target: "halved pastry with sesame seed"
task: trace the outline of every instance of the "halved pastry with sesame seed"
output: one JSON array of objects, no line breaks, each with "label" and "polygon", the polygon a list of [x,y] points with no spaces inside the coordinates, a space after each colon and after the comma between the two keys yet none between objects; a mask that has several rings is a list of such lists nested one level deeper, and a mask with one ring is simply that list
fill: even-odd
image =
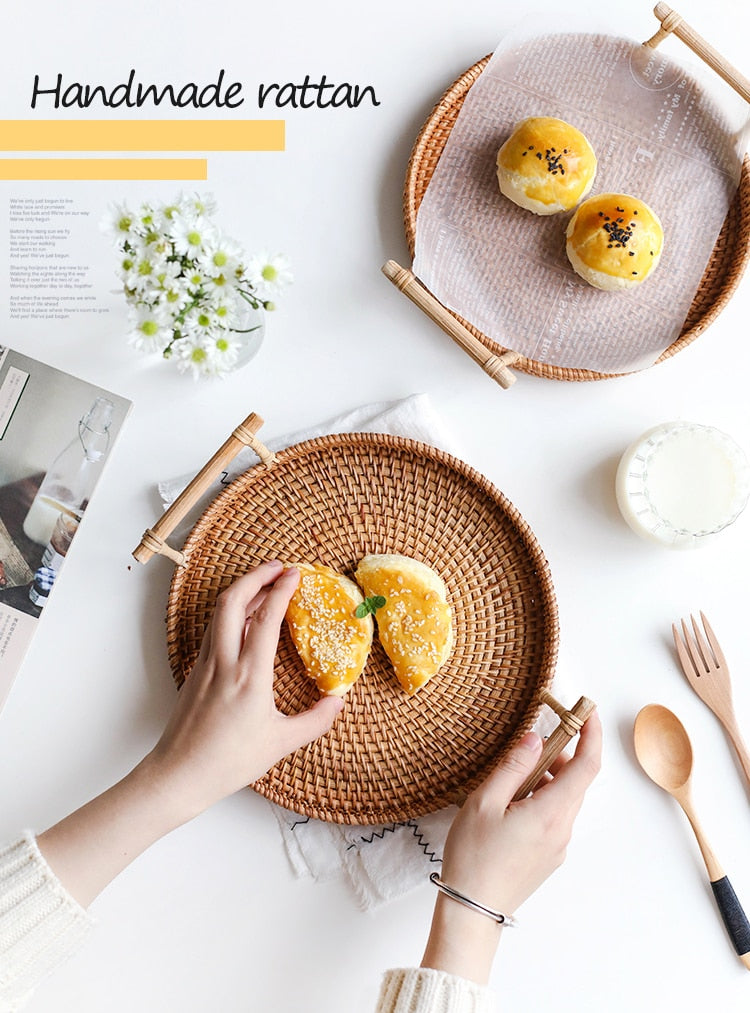
[{"label": "halved pastry with sesame seed", "polygon": [[451,610],[448,603],[445,584],[435,571],[424,563],[407,556],[393,554],[367,555],[360,561],[355,576],[368,601],[380,596],[385,602],[376,612],[378,635],[403,689],[412,696],[434,676],[450,656],[454,642]]},{"label": "halved pastry with sesame seed", "polygon": [[364,602],[358,586],[341,573],[321,564],[293,563],[302,576],[287,608],[286,617],[292,640],[309,676],[314,680],[322,694],[343,696],[355,682],[364,669],[371,646],[374,628],[372,618],[369,613],[360,618],[356,612]]}]

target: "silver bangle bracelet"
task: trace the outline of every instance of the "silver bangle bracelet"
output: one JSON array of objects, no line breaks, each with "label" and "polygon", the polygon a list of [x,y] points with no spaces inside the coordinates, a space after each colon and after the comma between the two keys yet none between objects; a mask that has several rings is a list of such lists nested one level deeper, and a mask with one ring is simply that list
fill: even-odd
[{"label": "silver bangle bracelet", "polygon": [[508,927],[514,927],[518,924],[513,917],[494,910],[466,896],[443,882],[437,872],[430,874],[430,881],[443,893],[452,899],[492,919],[499,924]]}]

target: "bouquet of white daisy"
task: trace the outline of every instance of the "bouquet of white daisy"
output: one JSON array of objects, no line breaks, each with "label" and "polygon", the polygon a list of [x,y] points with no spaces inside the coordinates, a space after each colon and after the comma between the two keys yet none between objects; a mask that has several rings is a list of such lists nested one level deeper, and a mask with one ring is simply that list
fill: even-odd
[{"label": "bouquet of white daisy", "polygon": [[248,310],[274,310],[276,296],[292,278],[286,257],[262,253],[246,259],[239,244],[222,233],[212,220],[216,208],[212,196],[180,196],[173,204],[144,204],[135,212],[123,204],[115,206],[104,227],[115,239],[120,257],[117,273],[122,281],[133,324],[128,340],[138,349],[174,360],[179,371],[189,371],[196,376],[221,376],[237,365],[245,336],[257,327],[247,327]]}]

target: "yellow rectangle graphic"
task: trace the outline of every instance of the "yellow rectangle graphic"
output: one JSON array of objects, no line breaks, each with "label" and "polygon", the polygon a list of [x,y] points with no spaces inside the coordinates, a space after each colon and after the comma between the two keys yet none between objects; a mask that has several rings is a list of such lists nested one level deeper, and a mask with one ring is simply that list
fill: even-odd
[{"label": "yellow rectangle graphic", "polygon": [[72,159],[37,158],[31,159],[0,159],[0,180],[203,180],[207,180],[207,159],[98,159],[94,158]]},{"label": "yellow rectangle graphic", "polygon": [[0,125],[0,150],[13,151],[283,151],[285,146],[285,120],[1,120]]}]

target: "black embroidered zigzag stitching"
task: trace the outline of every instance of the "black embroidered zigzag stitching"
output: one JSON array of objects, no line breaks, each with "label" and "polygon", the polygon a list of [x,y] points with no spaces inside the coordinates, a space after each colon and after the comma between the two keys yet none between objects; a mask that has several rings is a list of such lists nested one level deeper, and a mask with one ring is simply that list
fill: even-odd
[{"label": "black embroidered zigzag stitching", "polygon": [[409,820],[406,825],[412,827],[414,836],[417,842],[422,849],[425,855],[431,863],[441,863],[442,861],[433,850],[427,850],[431,847],[428,841],[425,840],[424,836],[420,830],[418,823]]},{"label": "black embroidered zigzag stitching", "polygon": [[231,485],[231,480],[229,477],[229,471],[224,471],[221,475],[219,481],[222,486],[227,486]]},{"label": "black embroidered zigzag stitching", "polygon": [[295,821],[291,826],[291,831],[295,830],[297,826],[306,824],[310,822],[310,817],[306,817]]},{"label": "black embroidered zigzag stitching", "polygon": [[410,821],[409,822],[393,823],[388,826],[384,826],[381,831],[375,831],[368,837],[363,836],[359,838],[359,841],[349,844],[346,850],[350,850],[363,843],[373,843],[375,838],[383,839],[387,832],[394,833],[397,827],[411,825]]},{"label": "black embroidered zigzag stitching", "polygon": [[411,828],[415,839],[431,863],[441,863],[441,859],[437,857],[435,851],[429,850],[431,846],[422,833],[419,828],[419,824],[413,820],[410,820],[398,823],[394,823],[384,827],[380,832],[374,832],[368,837],[361,836],[359,841],[351,843],[347,848],[348,851],[360,844],[368,843],[373,843],[375,838],[384,839],[385,833],[389,832],[394,834],[397,827],[407,827]]}]

